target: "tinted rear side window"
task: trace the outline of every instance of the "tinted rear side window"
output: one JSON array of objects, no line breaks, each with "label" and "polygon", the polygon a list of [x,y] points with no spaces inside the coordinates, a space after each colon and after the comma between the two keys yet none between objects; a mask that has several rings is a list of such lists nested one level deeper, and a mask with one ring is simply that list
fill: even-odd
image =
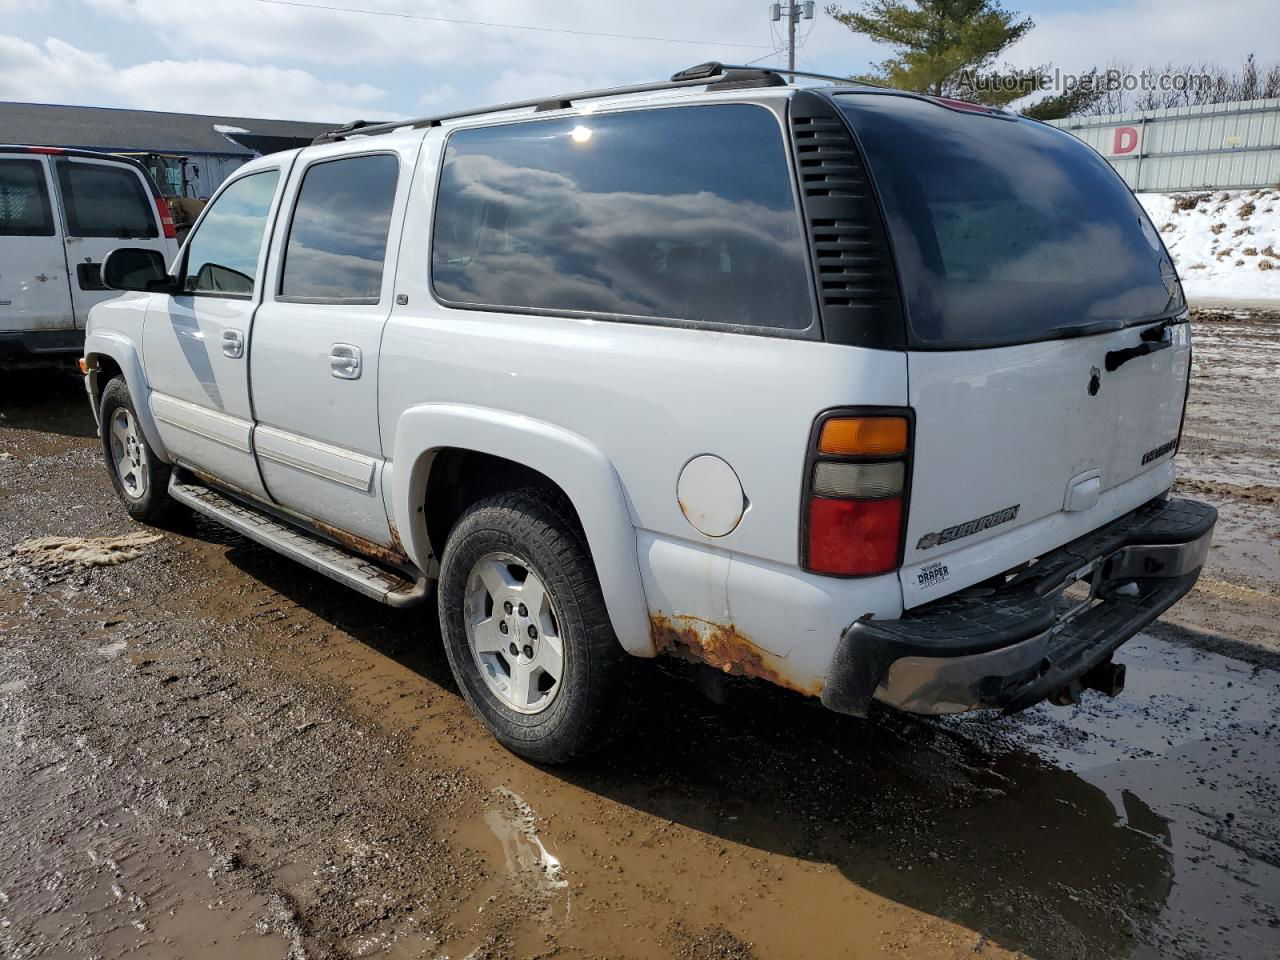
[{"label": "tinted rear side window", "polygon": [[52,236],[55,231],[43,167],[40,161],[31,159],[0,159],[0,236]]},{"label": "tinted rear side window", "polygon": [[296,203],[284,260],[280,296],[287,298],[374,302],[379,300],[388,233],[399,170],[398,158],[388,155],[354,157],[315,164],[306,171]]},{"label": "tinted rear side window", "polygon": [[801,225],[780,127],[770,111],[744,103],[670,108],[530,122],[455,132],[448,141],[437,204],[431,276],[438,297],[459,304],[801,330],[811,325],[814,314]]},{"label": "tinted rear side window", "polygon": [[134,169],[120,165],[59,160],[57,164],[58,181],[66,214],[69,235],[78,237],[155,238],[159,236],[153,198]]},{"label": "tinted rear side window", "polygon": [[1157,233],[1119,176],[1097,154],[1071,136],[1046,125],[951,110],[920,99],[886,95],[856,95],[837,98],[859,137],[884,204],[915,343],[924,347],[990,346],[1047,339],[1094,327],[1121,326],[1165,316],[1182,304],[1172,268]]}]

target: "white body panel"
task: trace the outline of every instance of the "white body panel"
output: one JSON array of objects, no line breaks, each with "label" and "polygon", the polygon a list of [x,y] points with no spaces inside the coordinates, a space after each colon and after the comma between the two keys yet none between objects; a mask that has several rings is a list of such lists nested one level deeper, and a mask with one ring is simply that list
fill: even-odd
[{"label": "white body panel", "polygon": [[[385,145],[379,141],[365,153],[385,154],[394,150],[400,162],[400,184],[392,214],[379,303],[356,304],[287,302],[276,297],[288,237],[285,229],[274,231],[265,288],[268,292],[255,317],[250,359],[254,411],[259,425],[254,438],[263,480],[273,499],[286,509],[382,545],[393,543],[381,487],[383,448],[378,419],[380,339],[394,298],[397,248],[421,135]],[[305,171],[314,163],[355,154],[349,145],[338,144],[313,150],[295,165],[280,208],[293,209]],[[359,351],[359,372],[349,379],[335,375],[331,356],[336,348]]]},{"label": "white body panel", "polygon": [[[1173,482],[1172,449],[1146,463],[1144,455],[1178,438],[1190,357],[1190,333],[1187,323],[1170,327],[1171,347],[1131,360],[1113,372],[1106,371],[1106,353],[1140,344],[1140,329],[1129,329],[1103,335],[983,350],[919,352],[909,354],[911,402],[917,416],[914,473],[902,578],[906,607],[912,607],[981,581],[1010,567],[1010,557],[1029,559],[1103,525],[1169,489]],[[922,540],[948,528],[1017,506],[1016,518],[937,546],[921,548]],[[946,565],[946,578],[919,576],[939,561]],[[1088,389],[1095,370],[1099,379],[1096,395]]]},{"label": "white body panel", "polygon": [[[69,330],[75,327],[64,251],[61,218],[57,215],[56,196],[46,156],[22,153],[8,154],[0,151],[0,160],[17,161],[39,174],[52,215],[52,234],[36,236],[0,236],[0,332],[23,331]],[[35,203],[38,198],[33,196],[28,202]]]},{"label": "white body panel", "polygon": [[[423,404],[468,403],[556,426],[584,439],[614,465],[637,537],[644,593],[650,614],[728,622],[759,647],[786,655],[798,638],[821,635],[811,666],[829,659],[841,628],[866,611],[890,618],[902,612],[897,578],[838,579],[804,576],[798,568],[800,492],[811,425],[818,411],[851,403],[901,407],[907,401],[906,355],[806,341],[637,324],[456,309],[435,302],[425,269],[401,269],[397,290],[409,303],[394,307],[382,341],[380,418],[383,438],[393,436],[404,412]],[[676,487],[684,466],[700,454],[713,454],[733,467],[749,505],[738,524],[724,536],[707,536],[694,527],[681,510]],[[430,218],[412,215],[407,219],[399,257],[402,264],[429,263]],[[430,136],[413,190],[412,210],[430,210],[441,137]],[[759,582],[780,569],[788,573],[770,584],[772,602],[760,603]],[[634,652],[651,652],[647,634],[622,641]],[[394,471],[410,469],[396,457]],[[779,604],[790,585],[793,599]]]}]

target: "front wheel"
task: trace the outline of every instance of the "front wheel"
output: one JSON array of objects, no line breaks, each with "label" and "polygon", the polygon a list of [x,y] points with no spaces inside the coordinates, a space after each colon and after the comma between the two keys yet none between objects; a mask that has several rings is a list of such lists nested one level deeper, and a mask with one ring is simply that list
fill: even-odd
[{"label": "front wheel", "polygon": [[564,499],[532,488],[482,500],[466,512],[451,532],[444,552],[439,585],[440,626],[452,672],[467,702],[497,739],[516,754],[544,763],[564,762],[599,749],[615,730],[621,709],[621,676],[626,658],[614,635],[584,536]]},{"label": "front wheel", "polygon": [[109,382],[103,392],[100,408],[101,437],[104,459],[115,491],[133,519],[149,523],[157,522],[173,509],[174,503],[167,491],[171,468],[158,459],[143,434],[134,405],[125,380],[117,376]]}]

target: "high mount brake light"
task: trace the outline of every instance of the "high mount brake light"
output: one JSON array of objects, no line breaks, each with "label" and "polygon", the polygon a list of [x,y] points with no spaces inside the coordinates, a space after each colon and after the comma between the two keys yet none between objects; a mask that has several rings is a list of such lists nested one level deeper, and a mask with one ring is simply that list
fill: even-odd
[{"label": "high mount brake light", "polygon": [[837,411],[824,415],[815,426],[806,468],[802,545],[802,561],[805,568],[817,573],[842,576],[864,576],[887,573],[897,568],[901,557],[910,469],[911,419],[904,413],[878,412],[863,416]]}]

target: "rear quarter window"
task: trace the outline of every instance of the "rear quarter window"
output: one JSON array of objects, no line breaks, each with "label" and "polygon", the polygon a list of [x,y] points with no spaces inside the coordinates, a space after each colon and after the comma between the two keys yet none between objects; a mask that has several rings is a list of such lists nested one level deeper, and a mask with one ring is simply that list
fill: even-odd
[{"label": "rear quarter window", "polygon": [[103,237],[127,239],[151,239],[159,236],[154,199],[135,170],[122,165],[59,159],[57,166],[58,183],[64,206],[69,235],[77,237]]},{"label": "rear quarter window", "polygon": [[780,126],[771,111],[747,103],[653,109],[545,120],[457,131],[447,141],[435,215],[431,276],[436,296],[455,305],[739,327],[802,330],[815,324],[804,236]]},{"label": "rear quarter window", "polygon": [[52,236],[55,232],[43,165],[39,160],[0,158],[0,236]]}]

